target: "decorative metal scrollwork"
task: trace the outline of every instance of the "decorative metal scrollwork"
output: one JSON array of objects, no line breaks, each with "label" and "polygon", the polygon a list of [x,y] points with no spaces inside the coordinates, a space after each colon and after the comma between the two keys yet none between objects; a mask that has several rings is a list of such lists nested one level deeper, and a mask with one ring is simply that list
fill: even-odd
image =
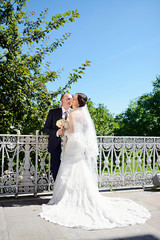
[{"label": "decorative metal scrollwork", "polygon": [[[99,151],[99,155],[97,159],[99,176],[98,174],[99,187],[105,187],[110,188],[124,186],[135,186],[140,185],[142,186],[151,184],[153,175],[160,172],[160,137],[125,137],[107,136],[105,137],[97,137]],[[47,151],[48,145],[48,136],[40,135],[37,130],[36,135],[20,135],[20,132],[16,135],[0,135],[0,194],[7,194],[34,193],[53,190],[54,182],[50,170],[50,156]]]},{"label": "decorative metal scrollwork", "polygon": [[139,185],[142,186],[147,185],[152,183],[152,179],[153,175],[160,171],[160,137],[114,137],[108,137],[98,137],[98,143],[100,144],[99,155],[99,167],[98,165],[99,173],[99,186],[106,186],[111,188],[115,186],[135,186]]}]

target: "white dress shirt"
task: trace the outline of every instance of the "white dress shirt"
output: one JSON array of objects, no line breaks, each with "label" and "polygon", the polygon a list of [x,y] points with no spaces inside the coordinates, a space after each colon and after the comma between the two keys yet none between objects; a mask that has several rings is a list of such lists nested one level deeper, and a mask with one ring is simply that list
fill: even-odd
[{"label": "white dress shirt", "polygon": [[65,119],[65,112],[67,111],[69,114],[70,109],[66,110],[62,105],[62,119]]}]

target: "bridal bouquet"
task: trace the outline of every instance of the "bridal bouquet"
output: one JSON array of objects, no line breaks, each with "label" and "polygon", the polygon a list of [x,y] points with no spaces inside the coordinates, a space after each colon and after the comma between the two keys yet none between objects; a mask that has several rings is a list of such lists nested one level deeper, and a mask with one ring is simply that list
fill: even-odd
[{"label": "bridal bouquet", "polygon": [[63,128],[65,130],[69,129],[70,125],[69,127],[69,122],[68,121],[64,119],[61,119],[57,121],[56,124],[59,128]]},{"label": "bridal bouquet", "polygon": [[[65,130],[69,129],[70,125],[69,127],[69,122],[68,121],[64,119],[61,119],[57,121],[56,124],[59,128],[61,128]],[[59,136],[62,137],[62,135]]]}]

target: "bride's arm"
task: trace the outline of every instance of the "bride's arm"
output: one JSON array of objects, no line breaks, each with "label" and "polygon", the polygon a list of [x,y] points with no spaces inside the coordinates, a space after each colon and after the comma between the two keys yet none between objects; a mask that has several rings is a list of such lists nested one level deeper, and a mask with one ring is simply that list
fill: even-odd
[{"label": "bride's arm", "polygon": [[73,125],[72,112],[70,112],[68,120],[69,122],[69,126],[70,126],[68,130],[66,131],[69,133],[73,133],[74,130]]}]

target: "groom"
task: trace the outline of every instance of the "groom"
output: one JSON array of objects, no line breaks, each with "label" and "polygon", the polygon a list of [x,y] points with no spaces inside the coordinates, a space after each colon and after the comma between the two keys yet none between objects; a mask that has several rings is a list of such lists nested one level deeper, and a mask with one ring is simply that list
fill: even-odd
[{"label": "groom", "polygon": [[51,169],[54,181],[55,181],[58,171],[60,165],[61,149],[61,139],[60,135],[62,135],[64,134],[64,130],[63,129],[59,129],[56,125],[57,120],[62,119],[66,119],[70,111],[71,102],[72,98],[71,94],[67,93],[66,93],[61,96],[61,100],[62,104],[60,108],[58,108],[50,110],[45,123],[43,132],[49,134],[48,151],[50,154],[51,152]]}]

